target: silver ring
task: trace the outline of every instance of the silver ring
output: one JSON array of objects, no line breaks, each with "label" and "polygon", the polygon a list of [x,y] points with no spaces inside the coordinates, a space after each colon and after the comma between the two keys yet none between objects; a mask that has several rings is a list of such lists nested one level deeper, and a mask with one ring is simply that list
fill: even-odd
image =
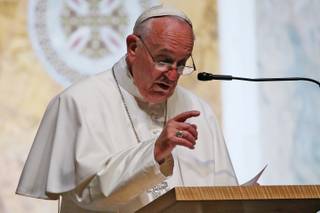
[{"label": "silver ring", "polygon": [[183,131],[179,130],[177,131],[176,131],[175,135],[177,136],[175,137],[182,138],[183,138],[183,134],[184,136]]}]

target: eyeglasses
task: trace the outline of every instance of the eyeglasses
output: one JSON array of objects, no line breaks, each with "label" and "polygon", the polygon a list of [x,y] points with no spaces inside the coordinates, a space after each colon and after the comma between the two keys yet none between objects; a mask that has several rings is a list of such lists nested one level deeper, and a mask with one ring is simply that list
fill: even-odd
[{"label": "eyeglasses", "polygon": [[156,69],[162,72],[166,72],[175,68],[180,75],[188,75],[195,71],[196,69],[196,68],[192,55],[190,55],[190,58],[183,64],[185,65],[180,65],[175,67],[173,63],[171,63],[159,60],[160,61],[156,60],[155,59],[141,37],[142,36],[137,36],[140,40],[143,45],[147,51],[148,54],[151,58],[153,62]]}]

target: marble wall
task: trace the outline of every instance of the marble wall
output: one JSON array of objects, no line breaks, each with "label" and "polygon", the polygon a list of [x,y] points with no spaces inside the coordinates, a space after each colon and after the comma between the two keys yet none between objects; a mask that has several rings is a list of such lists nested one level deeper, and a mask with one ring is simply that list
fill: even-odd
[{"label": "marble wall", "polygon": [[[222,84],[223,118],[225,134],[240,182],[246,181],[267,164],[268,165],[261,179],[262,184],[320,184],[320,139],[319,135],[320,125],[320,91],[316,84],[300,82],[262,83],[234,82]],[[263,1],[247,0],[242,1],[228,0],[220,0],[219,4],[219,26],[221,54],[221,65],[223,73],[246,77],[289,77],[297,76],[314,78],[320,81],[320,17],[319,13],[320,1],[308,0],[297,1],[289,0],[280,1],[270,0]]]},{"label": "marble wall", "polygon": [[[320,137],[319,133],[320,127],[320,90],[317,85],[303,82],[285,83],[262,84],[259,90],[259,104],[261,119],[261,137],[263,153],[263,158],[267,159],[270,166],[265,178],[268,183],[287,184],[320,184]],[[256,6],[257,38],[257,62],[258,76],[299,76],[308,77],[320,80],[320,2],[312,0],[296,1],[278,1],[271,0],[258,2]]]}]

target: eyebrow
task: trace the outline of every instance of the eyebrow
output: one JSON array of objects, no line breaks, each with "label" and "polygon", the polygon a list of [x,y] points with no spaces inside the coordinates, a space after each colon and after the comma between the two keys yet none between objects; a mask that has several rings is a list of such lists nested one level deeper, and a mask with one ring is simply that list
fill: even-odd
[{"label": "eyebrow", "polygon": [[[172,56],[173,54],[173,52],[165,48],[161,48],[163,49],[160,49],[158,53],[156,54],[155,58],[162,57],[169,57],[173,59],[175,58]],[[191,58],[191,53],[186,56],[178,60],[178,62],[185,60],[187,60],[190,56]]]}]

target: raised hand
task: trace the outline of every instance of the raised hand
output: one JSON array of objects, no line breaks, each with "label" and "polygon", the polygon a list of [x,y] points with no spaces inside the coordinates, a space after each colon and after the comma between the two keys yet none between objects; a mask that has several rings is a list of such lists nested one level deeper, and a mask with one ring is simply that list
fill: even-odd
[{"label": "raised hand", "polygon": [[184,146],[190,149],[194,149],[198,135],[197,129],[197,125],[188,123],[185,122],[188,118],[200,116],[200,111],[187,111],[180,114],[169,120],[166,124],[160,135],[155,143],[155,147],[154,152],[156,162],[162,163],[165,158],[169,156],[176,145]]}]

